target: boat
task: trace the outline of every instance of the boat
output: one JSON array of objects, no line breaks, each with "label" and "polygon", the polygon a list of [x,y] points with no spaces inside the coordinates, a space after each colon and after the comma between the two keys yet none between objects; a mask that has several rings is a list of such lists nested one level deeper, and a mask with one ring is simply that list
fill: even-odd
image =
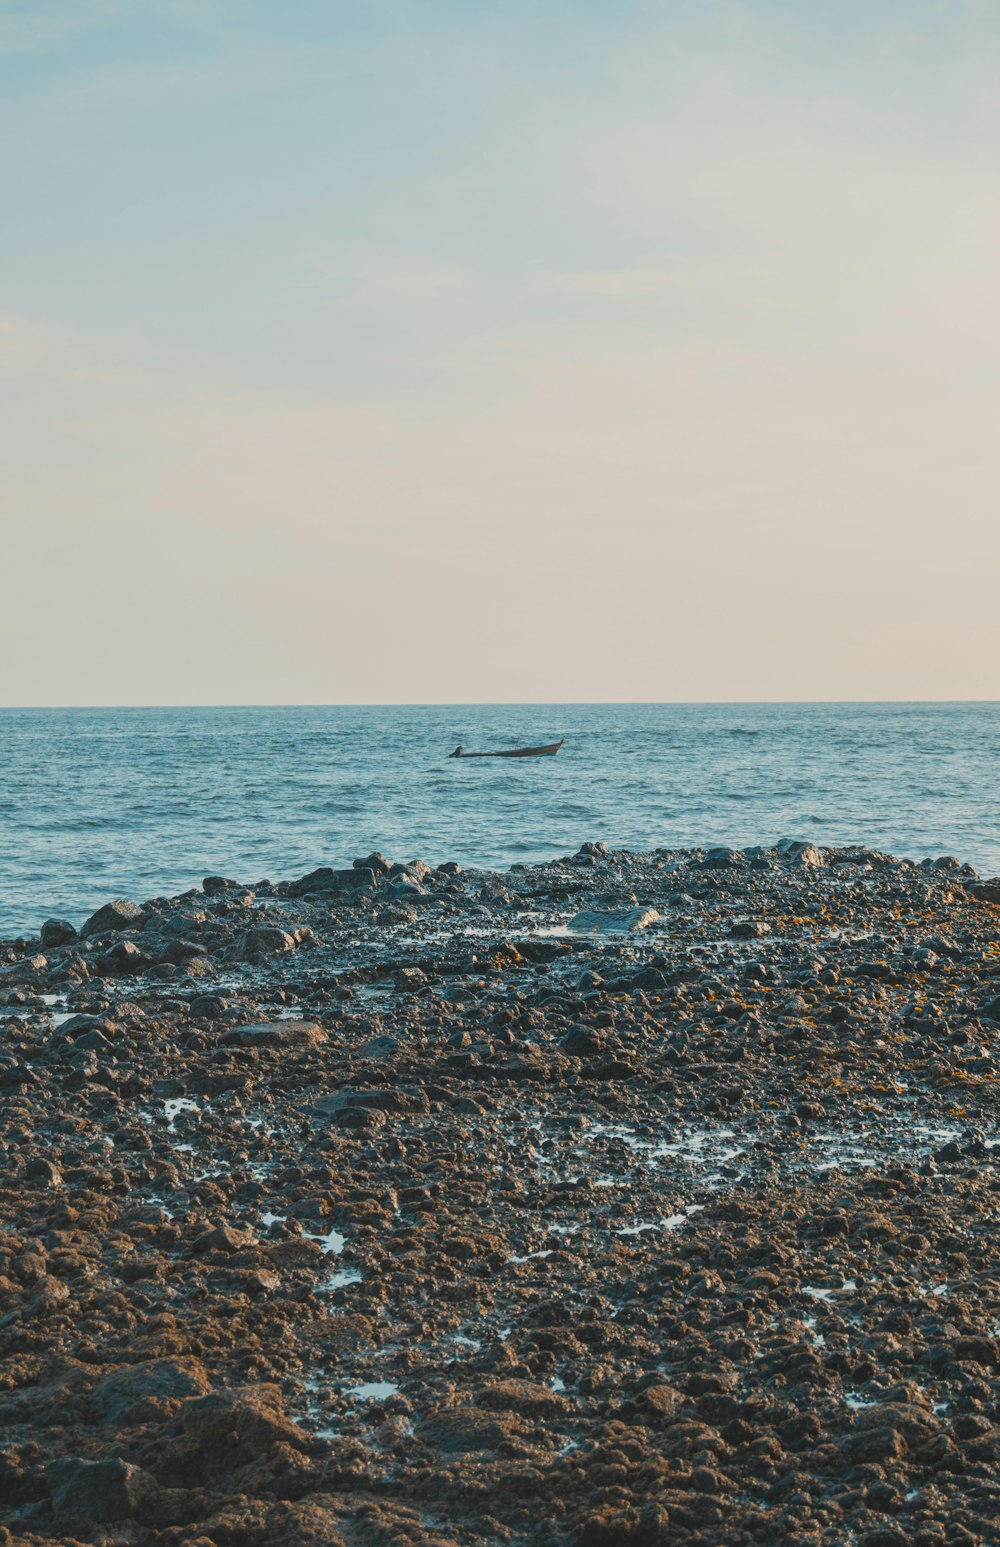
[{"label": "boat", "polygon": [[511,749],[494,751],[470,752],[458,745],[448,758],[479,758],[488,757],[511,758],[522,758],[548,756],[554,756],[559,750],[563,744],[564,738],[555,743],[537,747]]}]

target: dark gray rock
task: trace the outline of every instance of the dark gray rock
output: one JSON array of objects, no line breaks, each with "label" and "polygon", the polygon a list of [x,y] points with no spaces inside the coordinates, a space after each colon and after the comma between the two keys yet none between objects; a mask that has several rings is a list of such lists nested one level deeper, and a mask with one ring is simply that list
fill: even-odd
[{"label": "dark gray rock", "polygon": [[701,863],[703,868],[718,869],[733,868],[739,866],[742,860],[742,855],[737,851],[727,847],[716,847],[707,851]]},{"label": "dark gray rock", "polygon": [[378,884],[379,876],[371,867],[356,865],[346,869],[335,869],[328,867],[321,867],[290,883],[288,889],[289,896],[295,897],[324,892],[357,893],[372,889]]},{"label": "dark gray rock", "polygon": [[775,846],[777,852],[787,863],[804,868],[810,868],[824,865],[825,861],[822,851],[812,843],[803,840],[781,839]]},{"label": "dark gray rock", "polygon": [[275,956],[290,953],[296,949],[296,941],[293,935],[279,928],[271,926],[261,926],[247,931],[239,937],[234,948],[234,954],[238,960],[257,962]]},{"label": "dark gray rock", "polygon": [[126,899],[116,899],[100,908],[86,920],[80,931],[81,938],[87,938],[109,931],[136,927],[144,917],[144,911],[138,904]]},{"label": "dark gray rock", "polygon": [[290,1019],[285,1021],[238,1026],[227,1031],[222,1039],[225,1044],[253,1048],[318,1045],[326,1040],[327,1033],[317,1024],[301,1020]]},{"label": "dark gray rock", "polygon": [[69,1459],[54,1461],[46,1468],[46,1478],[51,1491],[53,1513],[59,1525],[68,1528],[113,1523],[134,1518],[138,1507],[151,1487],[151,1479],[138,1467],[115,1457],[96,1461]]},{"label": "dark gray rock", "polygon": [[240,883],[221,876],[212,875],[204,878],[202,884],[203,891],[209,895],[214,895],[229,889],[240,889]]},{"label": "dark gray rock", "polygon": [[102,1421],[115,1424],[139,1423],[156,1417],[162,1412],[162,1403],[201,1396],[212,1389],[203,1369],[196,1361],[168,1358],[152,1361],[146,1361],[117,1370],[99,1382],[91,1394],[90,1401],[93,1412]]},{"label": "dark gray rock", "polygon": [[374,852],[365,858],[355,859],[352,863],[354,869],[369,869],[377,875],[388,875],[393,867],[393,863],[383,854],[378,851]]},{"label": "dark gray rock", "polygon": [[51,948],[70,943],[77,939],[77,930],[72,924],[65,920],[52,918],[45,921],[41,927],[39,938],[42,946],[46,948]]}]

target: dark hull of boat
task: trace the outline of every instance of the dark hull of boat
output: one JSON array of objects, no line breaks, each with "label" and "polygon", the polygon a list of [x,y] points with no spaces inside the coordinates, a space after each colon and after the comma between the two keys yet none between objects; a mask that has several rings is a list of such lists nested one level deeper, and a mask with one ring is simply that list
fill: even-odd
[{"label": "dark hull of boat", "polygon": [[450,758],[482,758],[487,757],[510,758],[523,758],[547,756],[554,756],[563,744],[562,739],[559,742],[540,747],[482,752],[474,752],[456,751],[449,755]]}]

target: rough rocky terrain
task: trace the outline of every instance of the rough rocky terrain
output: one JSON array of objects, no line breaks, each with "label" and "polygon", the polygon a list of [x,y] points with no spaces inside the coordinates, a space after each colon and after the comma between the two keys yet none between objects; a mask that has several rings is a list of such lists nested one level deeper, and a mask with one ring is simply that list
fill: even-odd
[{"label": "rough rocky terrain", "polygon": [[180,898],[109,904],[81,926],[50,919],[37,937],[0,945],[0,1542],[290,1547],[528,1543],[554,1547],[853,1543],[861,1547],[964,1547],[1000,1540],[1000,1255],[998,1247],[1000,888],[950,859],[912,865],[875,852],[784,844],[770,850],[610,853],[597,843],[562,861],[493,875],[369,859],[288,883],[245,886],[216,876]]}]

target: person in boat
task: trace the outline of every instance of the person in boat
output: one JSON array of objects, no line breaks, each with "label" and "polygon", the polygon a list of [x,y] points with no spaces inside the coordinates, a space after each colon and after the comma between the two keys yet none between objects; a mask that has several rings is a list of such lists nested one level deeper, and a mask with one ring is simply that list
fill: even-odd
[{"label": "person in boat", "polygon": [[461,745],[460,745],[455,748],[452,754],[448,755],[452,758],[459,757],[463,755],[463,749]]}]

